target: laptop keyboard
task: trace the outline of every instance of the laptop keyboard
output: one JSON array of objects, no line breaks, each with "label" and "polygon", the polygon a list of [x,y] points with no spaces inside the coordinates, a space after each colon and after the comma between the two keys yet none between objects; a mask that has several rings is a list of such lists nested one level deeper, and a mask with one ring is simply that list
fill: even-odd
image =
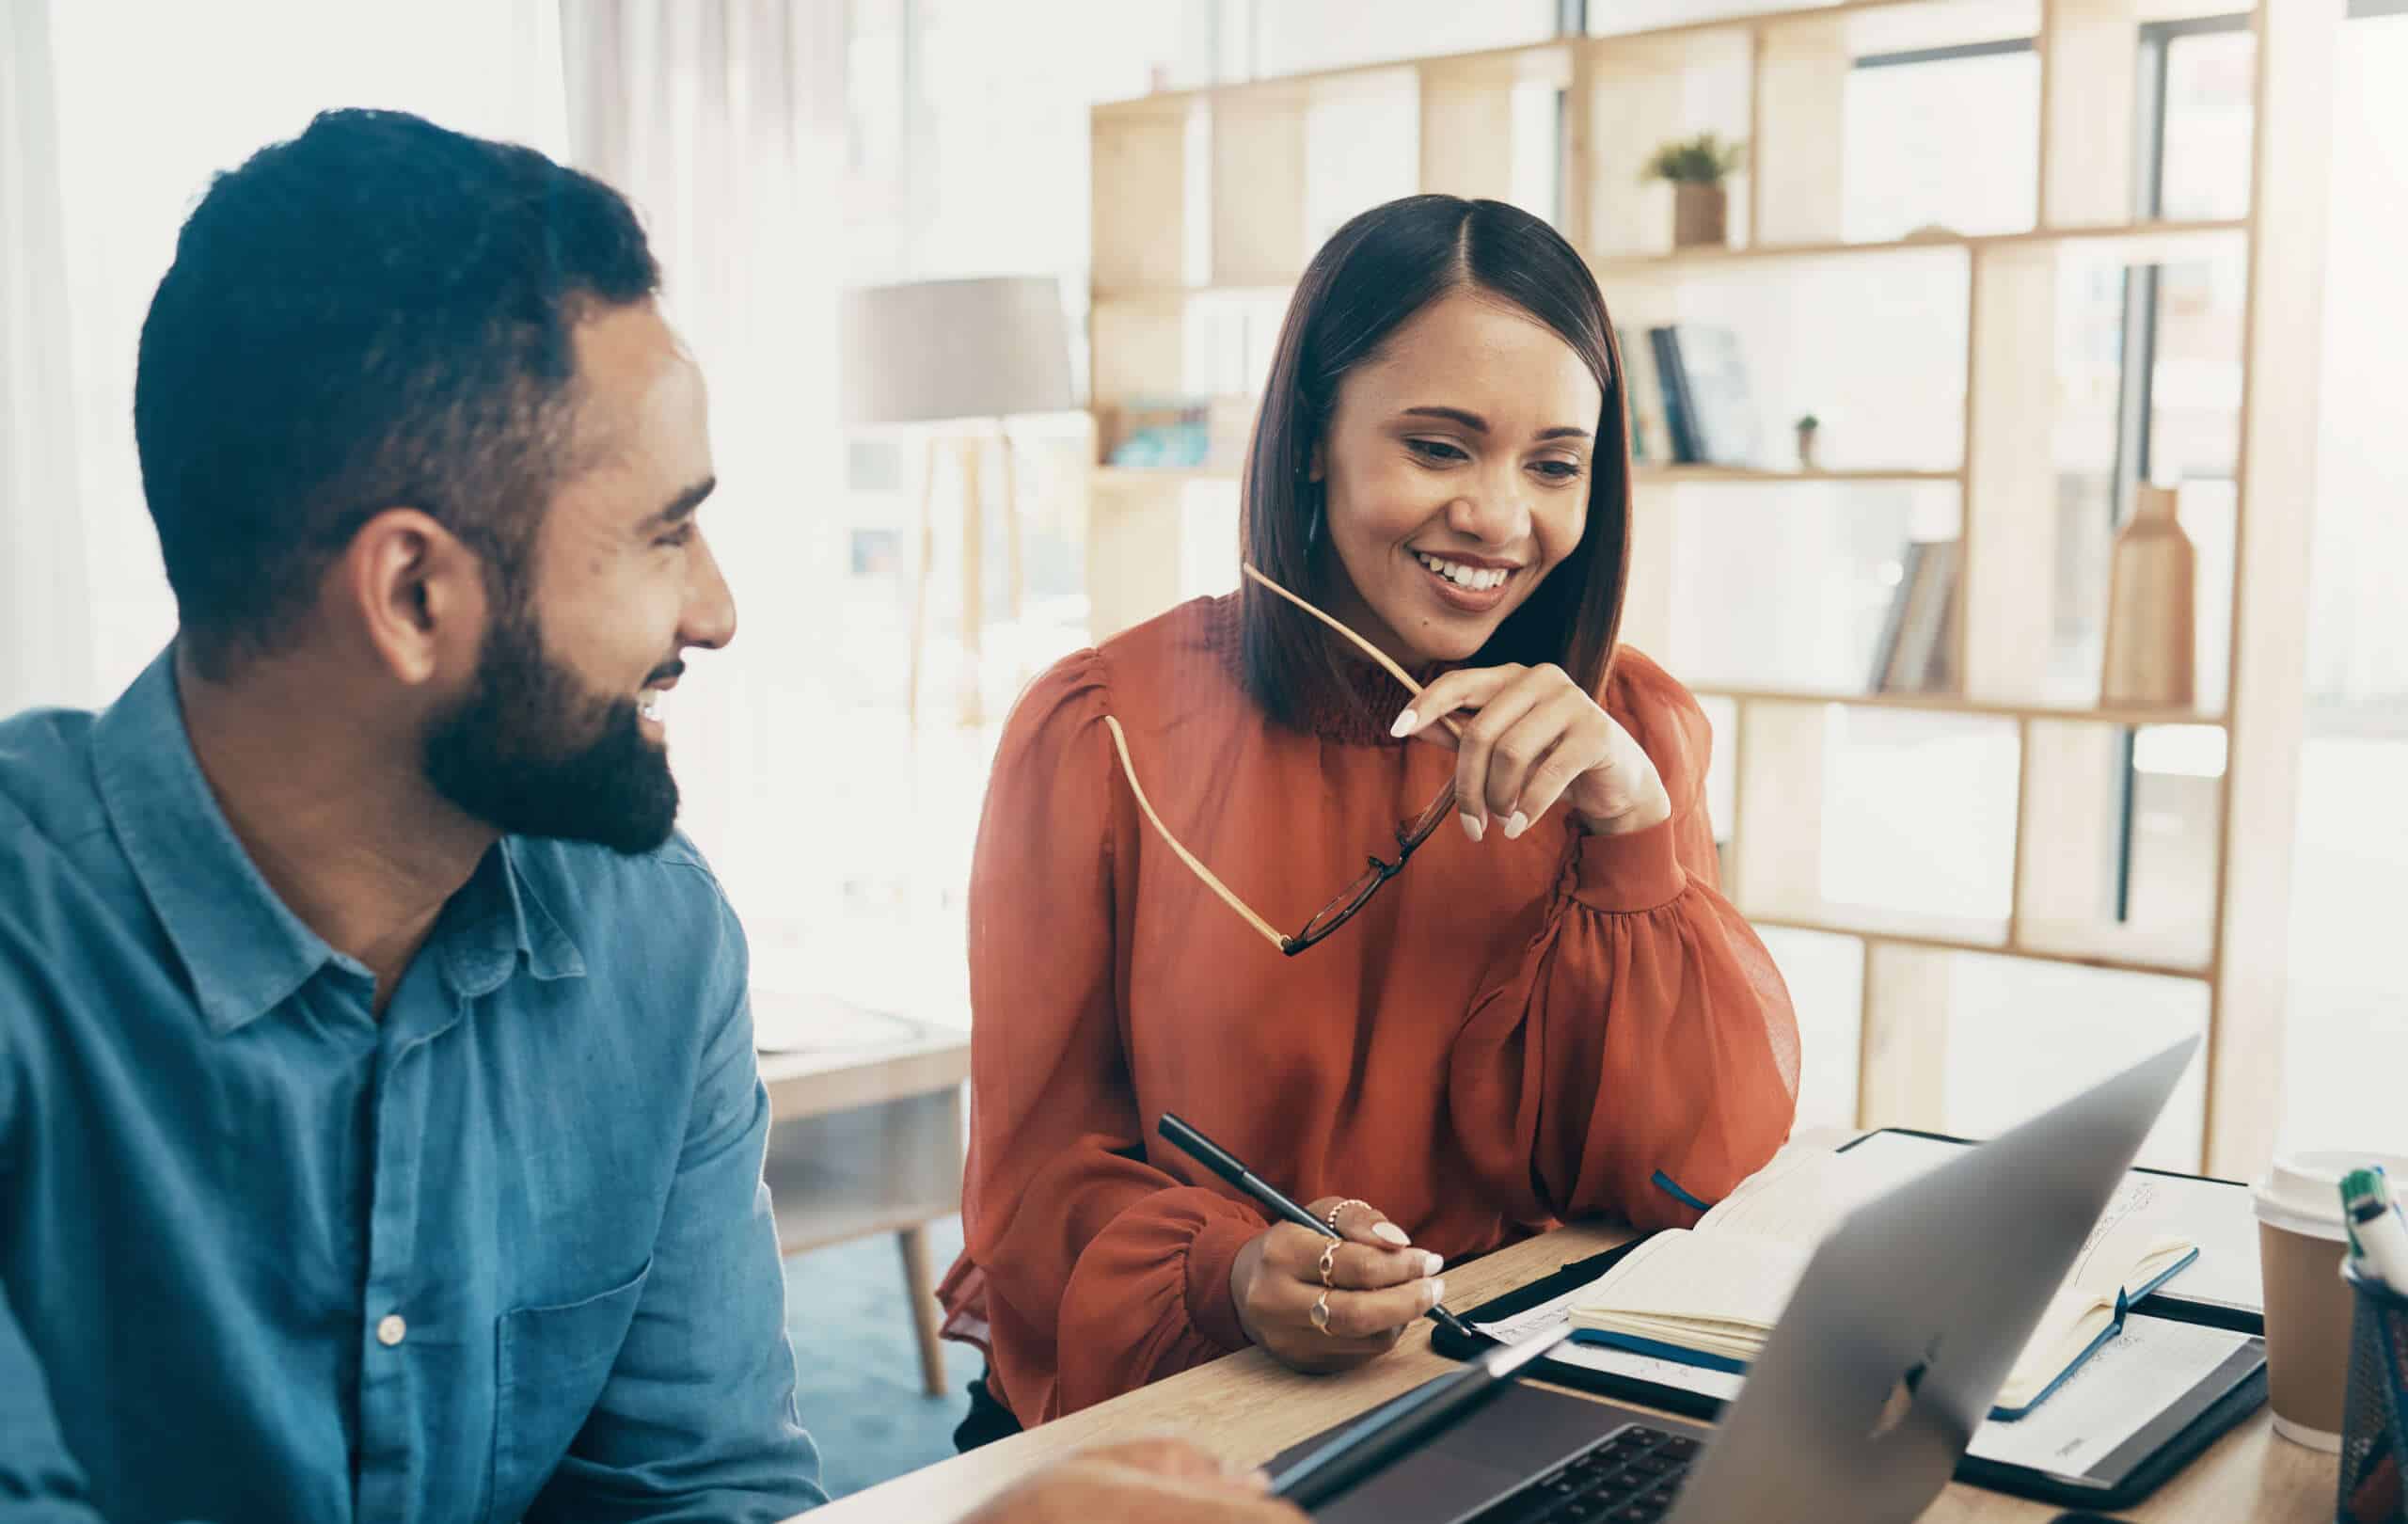
[{"label": "laptop keyboard", "polygon": [[1666,1516],[1701,1444],[1697,1439],[1634,1423],[1620,1430],[1475,1516],[1470,1524],[1653,1524]]}]

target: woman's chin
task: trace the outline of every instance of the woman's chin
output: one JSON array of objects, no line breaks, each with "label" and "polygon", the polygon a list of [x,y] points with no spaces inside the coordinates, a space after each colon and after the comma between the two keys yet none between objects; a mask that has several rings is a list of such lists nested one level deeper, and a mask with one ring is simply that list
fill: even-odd
[{"label": "woman's chin", "polygon": [[1475,622],[1450,620],[1442,624],[1434,620],[1411,628],[1407,641],[1412,655],[1407,666],[1451,665],[1469,661],[1486,645],[1501,620],[1487,619]]}]

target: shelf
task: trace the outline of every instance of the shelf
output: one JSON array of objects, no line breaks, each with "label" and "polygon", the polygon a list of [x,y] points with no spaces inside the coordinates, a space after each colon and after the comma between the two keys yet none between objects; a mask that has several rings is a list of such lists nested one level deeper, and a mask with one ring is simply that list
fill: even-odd
[{"label": "shelf", "polygon": [[[1591,251],[1586,255],[1594,271],[1630,275],[1674,273],[1751,263],[1866,258],[2023,247],[2092,246],[2111,251],[2127,262],[2161,262],[2178,253],[2182,246],[2246,234],[2251,225],[2248,218],[2202,221],[2121,224],[1973,235],[1951,234],[1873,242],[1830,242],[1688,248],[1662,254],[1608,255]],[[1207,283],[1198,285],[1096,287],[1089,294],[1092,305],[1176,305],[1197,301],[1283,299],[1293,292],[1294,279],[1280,282]]]},{"label": "shelf", "polygon": [[[1962,475],[1956,470],[1901,468],[1862,468],[1802,470],[1697,465],[1657,466],[1635,465],[1634,481],[1647,484],[1800,484],[1835,483],[1957,483]],[[1124,485],[1151,482],[1237,481],[1242,473],[1240,468],[1141,468],[1104,464],[1093,468],[1098,482]]]},{"label": "shelf", "polygon": [[1951,693],[1880,693],[1738,687],[1703,683],[1691,686],[1697,697],[1714,697],[1736,702],[1801,705],[1839,705],[1856,707],[1899,709],[2023,721],[2065,722],[2131,725],[2188,725],[2222,728],[2227,722],[2223,715],[2188,709],[2143,706],[2102,706],[2024,704],[1972,699]]},{"label": "shelf", "polygon": [[1789,469],[1705,465],[1651,465],[1640,463],[1633,468],[1635,482],[1668,484],[1744,483],[1762,484],[1847,483],[1958,483],[1963,473],[1954,469],[1891,468]]},{"label": "shelf", "polygon": [[1282,283],[1210,283],[1192,285],[1138,285],[1116,287],[1095,286],[1090,291],[1090,306],[1177,306],[1197,301],[1221,300],[1233,302],[1252,300],[1287,299],[1302,273]]},{"label": "shelf", "polygon": [[1834,0],[1830,3],[1803,7],[1775,8],[1627,31],[1535,40],[1529,42],[1457,54],[1422,56],[1411,56],[1241,81],[1167,90],[1100,102],[1093,107],[1099,113],[1122,114],[1164,104],[1209,102],[1216,97],[1242,96],[1249,91],[1336,81],[1408,67],[1509,68],[1527,56],[1545,56],[1573,46],[1606,52],[1714,32],[1747,31],[1762,25],[1847,17],[1927,3],[1931,0]]},{"label": "shelf", "polygon": [[1639,45],[1703,33],[1735,29],[1753,30],[1764,26],[1840,19],[1879,11],[1930,4],[1930,0],[1836,0],[1827,4],[1766,8],[1629,31],[1593,34],[1587,40],[1592,47],[1608,48]]},{"label": "shelf", "polygon": [[[2210,977],[2203,958],[2162,939],[2156,950],[2115,951],[2102,945],[2115,939],[2103,932],[2096,948],[2075,945],[2042,946],[2008,944],[2004,922],[1940,923],[1901,913],[1893,917],[1868,909],[1865,914],[1749,913],[1750,922],[1759,928],[1850,937],[1871,944],[2004,957],[2127,973],[2205,981]],[[2144,950],[2151,945],[2136,942],[2130,945]]]},{"label": "shelf", "polygon": [[2132,223],[2035,230],[2003,234],[1942,234],[1874,242],[1826,242],[1689,248],[1654,255],[1589,255],[1591,264],[1598,270],[1629,273],[1679,270],[1759,262],[1871,257],[1958,250],[1976,251],[1996,247],[2085,244],[2117,245],[2129,260],[2143,263],[2153,253],[2186,243],[2246,233],[2251,222],[2243,218],[2186,222]]},{"label": "shelf", "polygon": [[1105,464],[1093,468],[1093,478],[1100,484],[1121,486],[1140,486],[1155,484],[1180,484],[1207,482],[1234,484],[1242,479],[1240,468],[1159,468],[1127,467]]}]

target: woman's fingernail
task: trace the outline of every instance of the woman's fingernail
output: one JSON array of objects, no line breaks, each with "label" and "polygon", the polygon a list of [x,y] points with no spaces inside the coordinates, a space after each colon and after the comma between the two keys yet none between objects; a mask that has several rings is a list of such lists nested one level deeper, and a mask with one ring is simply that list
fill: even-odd
[{"label": "woman's fingernail", "polygon": [[1408,735],[1417,725],[1417,717],[1413,709],[1408,708],[1400,713],[1392,724],[1391,737],[1401,738]]},{"label": "woman's fingernail", "polygon": [[1265,1468],[1259,1468],[1244,1474],[1239,1480],[1241,1484],[1257,1490],[1267,1490],[1271,1484],[1272,1480],[1270,1472]]},{"label": "woman's fingernail", "polygon": [[1410,1244],[1409,1236],[1392,1221],[1382,1221],[1374,1226],[1372,1230],[1376,1236],[1390,1244],[1402,1246]]},{"label": "woman's fingernail", "polygon": [[1443,1302],[1445,1294],[1445,1284],[1442,1278],[1431,1281],[1430,1306],[1434,1307]]},{"label": "woman's fingernail", "polygon": [[1477,843],[1481,840],[1484,833],[1484,824],[1479,818],[1467,813],[1459,813],[1459,819],[1465,833],[1471,841]]},{"label": "woman's fingernail", "polygon": [[1517,810],[1507,820],[1504,830],[1504,834],[1507,839],[1515,839],[1528,829],[1529,821],[1524,812]]},{"label": "woman's fingernail", "polygon": [[1443,1268],[1443,1259],[1434,1251],[1425,1254],[1426,1263],[1425,1276],[1436,1277]]}]

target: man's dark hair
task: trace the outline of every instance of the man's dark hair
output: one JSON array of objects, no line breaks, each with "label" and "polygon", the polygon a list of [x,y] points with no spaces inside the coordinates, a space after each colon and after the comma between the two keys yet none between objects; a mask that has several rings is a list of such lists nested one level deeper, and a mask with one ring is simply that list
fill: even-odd
[{"label": "man's dark hair", "polygon": [[217,176],[183,227],[141,332],[134,416],[145,491],[191,656],[207,671],[286,643],[327,566],[369,517],[395,505],[421,508],[478,551],[498,592],[518,590],[534,532],[558,483],[571,470],[575,324],[594,306],[633,304],[657,290],[659,271],[633,209],[616,190],[528,148],[467,136],[399,111],[340,110],[320,114],[303,133]]}]

